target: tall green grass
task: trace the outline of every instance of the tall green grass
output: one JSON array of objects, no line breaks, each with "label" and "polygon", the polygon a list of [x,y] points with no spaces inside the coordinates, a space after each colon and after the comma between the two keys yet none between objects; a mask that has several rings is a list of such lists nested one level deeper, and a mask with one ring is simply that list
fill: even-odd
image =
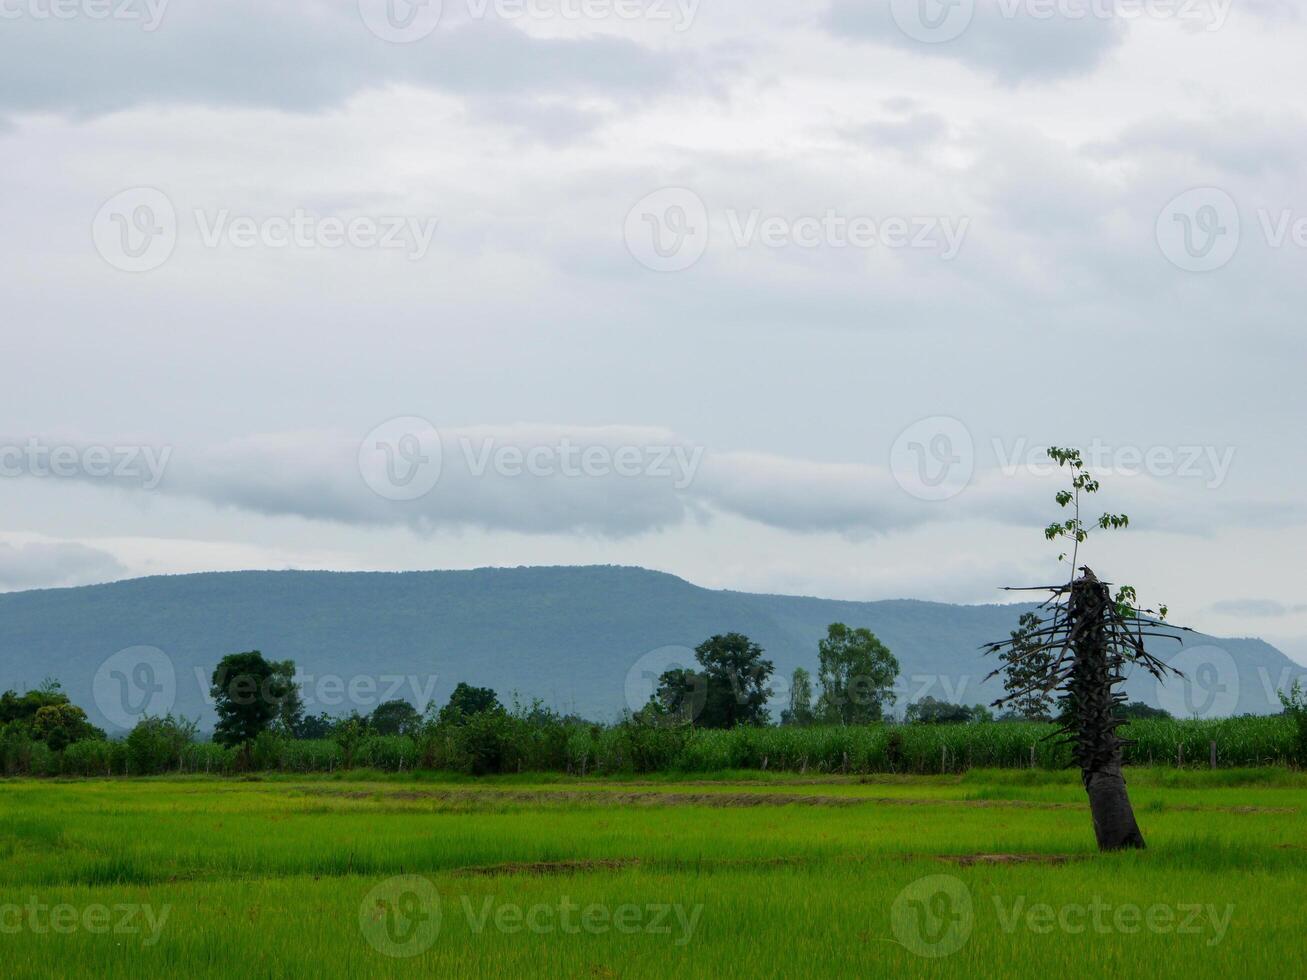
[{"label": "tall green grass", "polygon": [[[628,724],[600,726],[554,722],[538,725],[512,718],[499,727],[436,730],[421,737],[371,736],[352,747],[349,758],[335,741],[261,738],[248,753],[208,743],[191,743],[166,765],[143,771],[119,742],[83,742],[56,754],[43,747],[4,759],[7,774],[100,776],[139,775],[165,771],[227,775],[242,772],[328,773],[357,768],[391,772],[422,770],[497,773],[558,771],[576,775],[607,775],[629,773],[708,773],[726,770],[762,770],[822,774],[934,774],[963,772],[976,767],[1061,769],[1070,764],[1069,752],[1050,724],[1009,722],[939,725],[887,724],[849,727],[702,729],[671,729]],[[1125,751],[1126,764],[1139,766],[1210,767],[1214,742],[1217,768],[1301,765],[1293,721],[1287,716],[1246,716],[1219,720],[1140,720],[1121,729],[1130,742]]]}]

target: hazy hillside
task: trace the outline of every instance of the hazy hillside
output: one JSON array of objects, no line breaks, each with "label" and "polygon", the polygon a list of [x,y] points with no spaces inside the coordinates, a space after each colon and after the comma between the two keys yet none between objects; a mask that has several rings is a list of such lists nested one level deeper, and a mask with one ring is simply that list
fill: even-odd
[{"label": "hazy hillside", "polygon": [[[224,653],[256,648],[275,659],[293,659],[310,678],[310,708],[335,713],[376,703],[367,678],[378,678],[379,695],[402,682],[401,697],[429,688],[442,703],[458,680],[490,686],[507,695],[512,690],[594,718],[612,718],[626,706],[629,674],[633,692],[648,691],[640,676],[662,666],[663,656],[641,657],[661,647],[692,647],[713,632],[744,631],[764,646],[782,677],[799,665],[815,668],[817,640],[833,620],[873,629],[903,663],[903,701],[928,694],[970,703],[991,701],[999,688],[981,681],[993,666],[977,649],[983,641],[1006,636],[1024,607],[952,605],[905,600],[863,603],[706,590],[666,574],[630,568],[584,567],[397,573],[248,572],[149,578],[99,586],[0,595],[0,687],[28,687],[51,675],[61,680],[75,700],[97,714],[93,688],[98,667],[124,647],[149,646],[164,650],[176,671],[176,711],[210,721],[203,694],[209,671]],[[1259,640],[1216,640],[1190,637],[1188,647],[1215,644],[1228,653],[1236,668],[1237,710],[1264,713],[1279,709],[1272,692],[1296,667],[1277,650]],[[1156,685],[1147,677],[1130,679],[1130,694],[1157,704]],[[364,685],[352,702],[322,679],[329,674]],[[1170,657],[1174,645],[1157,648]]]}]

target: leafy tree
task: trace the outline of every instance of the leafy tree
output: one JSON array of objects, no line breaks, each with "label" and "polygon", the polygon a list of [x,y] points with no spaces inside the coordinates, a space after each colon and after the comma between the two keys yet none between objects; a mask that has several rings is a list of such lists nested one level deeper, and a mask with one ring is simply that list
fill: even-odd
[{"label": "leafy tree", "polygon": [[1011,632],[1010,645],[1000,653],[1006,695],[1005,702],[1015,716],[1031,721],[1047,721],[1051,719],[1054,699],[1051,693],[1038,685],[1037,680],[1047,675],[1052,664],[1054,651],[1040,644],[1035,636],[1041,625],[1041,618],[1033,612],[1026,612],[1020,617],[1018,629]]},{"label": "leafy tree", "polygon": [[268,662],[258,650],[224,656],[213,673],[211,691],[218,719],[213,738],[219,745],[236,746],[251,742],[279,718],[282,707],[290,692],[283,663]]},{"label": "leafy tree", "polygon": [[368,733],[368,719],[355,711],[348,716],[337,721],[332,731],[332,737],[342,750],[344,768],[352,768],[357,750],[359,746]]},{"label": "leafy tree", "polygon": [[464,724],[468,718],[487,712],[498,712],[504,710],[493,689],[476,687],[460,682],[452,693],[448,703],[440,710],[439,719],[440,724]]},{"label": "leafy tree", "polygon": [[806,726],[810,725],[816,720],[812,704],[813,689],[810,672],[799,666],[792,674],[789,707],[782,712],[782,725]]},{"label": "leafy tree", "polygon": [[1167,711],[1159,707],[1154,707],[1142,701],[1134,701],[1121,704],[1118,713],[1121,718],[1132,720],[1151,719],[1170,720],[1173,716]]},{"label": "leafy tree", "polygon": [[971,707],[935,699],[933,696],[927,696],[917,701],[909,704],[905,712],[905,722],[920,724],[961,724],[990,719],[990,713],[981,705]]},{"label": "leafy tree", "polygon": [[741,725],[764,725],[768,719],[766,704],[771,692],[768,681],[774,670],[774,664],[763,657],[764,650],[745,635],[733,632],[714,636],[695,647],[696,658],[703,669],[704,704],[698,720],[703,727],[732,728]]},{"label": "leafy tree", "polygon": [[32,726],[33,737],[44,742],[54,751],[61,751],[69,745],[82,740],[104,737],[104,732],[89,723],[85,710],[68,702],[52,704],[39,708],[33,717]]},{"label": "leafy tree", "polygon": [[43,743],[56,753],[70,745],[80,741],[105,738],[105,733],[90,723],[85,710],[72,704],[58,682],[47,678],[40,686],[21,695],[12,690],[0,695],[0,727],[12,726],[13,735]]},{"label": "leafy tree", "polygon": [[197,722],[168,715],[161,717],[146,717],[139,721],[126,738],[126,752],[129,769],[134,774],[145,775],[163,772],[175,768],[180,768],[185,750],[193,742],[197,729]]},{"label": "leafy tree", "polygon": [[816,713],[825,721],[845,725],[865,724],[881,720],[885,706],[894,703],[893,685],[900,671],[900,664],[889,650],[875,635],[865,628],[852,629],[844,624],[836,623],[828,626],[828,636],[819,643],[819,678],[822,688]]},{"label": "leafy tree", "polygon": [[304,721],[304,709],[299,684],[295,679],[296,667],[294,660],[270,662],[280,694],[277,713],[274,726],[278,733],[284,736],[294,737]]},{"label": "leafy tree", "polygon": [[51,706],[67,705],[71,702],[57,681],[48,677],[40,686],[21,695],[12,690],[6,691],[0,698],[0,725],[17,721],[31,723],[40,709]]},{"label": "leafy tree", "polygon": [[1279,691],[1278,695],[1284,709],[1284,713],[1293,719],[1295,725],[1297,762],[1301,765],[1307,762],[1307,693],[1304,689],[1300,680],[1295,680],[1289,692]]},{"label": "leafy tree", "polygon": [[690,724],[696,722],[702,713],[707,697],[707,676],[690,668],[675,668],[665,672],[660,676],[658,686],[652,698],[652,717],[662,724]]},{"label": "leafy tree", "polygon": [[422,725],[422,717],[407,700],[397,699],[382,703],[370,714],[369,727],[379,735],[415,735]]},{"label": "leafy tree", "polygon": [[298,739],[307,740],[327,739],[331,737],[338,720],[324,712],[314,716],[304,716],[293,731],[293,736]]}]

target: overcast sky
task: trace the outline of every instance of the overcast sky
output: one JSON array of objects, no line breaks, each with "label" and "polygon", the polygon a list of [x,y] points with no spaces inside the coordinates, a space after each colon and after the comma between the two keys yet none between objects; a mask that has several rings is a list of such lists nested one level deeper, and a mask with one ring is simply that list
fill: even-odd
[{"label": "overcast sky", "polygon": [[1221,634],[1269,636],[1305,653],[1307,506],[1302,502],[1307,228],[1306,26],[1290,0],[785,0],[320,0],[0,0],[0,295],[5,373],[0,393],[0,590],[32,589],[167,572],[252,568],[403,569],[618,562],[666,570],[705,586],[841,597],[997,601],[999,585],[1043,584],[1063,574],[1039,529],[1058,515],[1041,450],[1051,443],[1084,448],[1105,485],[1092,507],[1130,513],[1131,529],[1091,540],[1083,557],[1101,573],[1171,605],[1175,619]]}]

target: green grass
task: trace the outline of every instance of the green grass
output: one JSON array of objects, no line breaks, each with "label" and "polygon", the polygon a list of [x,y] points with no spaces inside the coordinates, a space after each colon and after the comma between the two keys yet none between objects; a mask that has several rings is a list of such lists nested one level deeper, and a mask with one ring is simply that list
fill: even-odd
[{"label": "green grass", "polygon": [[[142,933],[36,932],[14,912],[0,913],[0,956],[5,976],[346,977],[408,975],[537,976],[987,976],[1047,973],[1057,976],[1293,976],[1307,969],[1302,882],[1307,879],[1307,775],[1282,769],[1197,771],[1146,769],[1129,773],[1132,797],[1150,847],[1145,853],[1097,855],[1077,775],[1037,770],[979,770],[945,776],[825,776],[726,770],[686,778],[572,779],[555,774],[488,777],[354,773],[347,777],[270,774],[244,779],[29,780],[0,782],[0,906],[67,905],[80,917],[99,906],[150,906],[159,925],[156,943],[141,913]],[[373,889],[404,874],[424,876],[439,896],[440,928],[413,959],[383,955],[368,942],[359,914],[371,923]],[[942,946],[923,945],[919,924],[947,926]],[[958,919],[921,918],[907,902],[915,898]],[[514,909],[533,916],[539,931],[514,928]],[[940,875],[956,896],[944,902],[931,890]],[[930,959],[949,939],[965,939],[954,952]],[[578,906],[565,932],[558,908]],[[975,864],[955,860],[979,855],[1001,856]],[[578,928],[588,906],[591,929]]]}]

